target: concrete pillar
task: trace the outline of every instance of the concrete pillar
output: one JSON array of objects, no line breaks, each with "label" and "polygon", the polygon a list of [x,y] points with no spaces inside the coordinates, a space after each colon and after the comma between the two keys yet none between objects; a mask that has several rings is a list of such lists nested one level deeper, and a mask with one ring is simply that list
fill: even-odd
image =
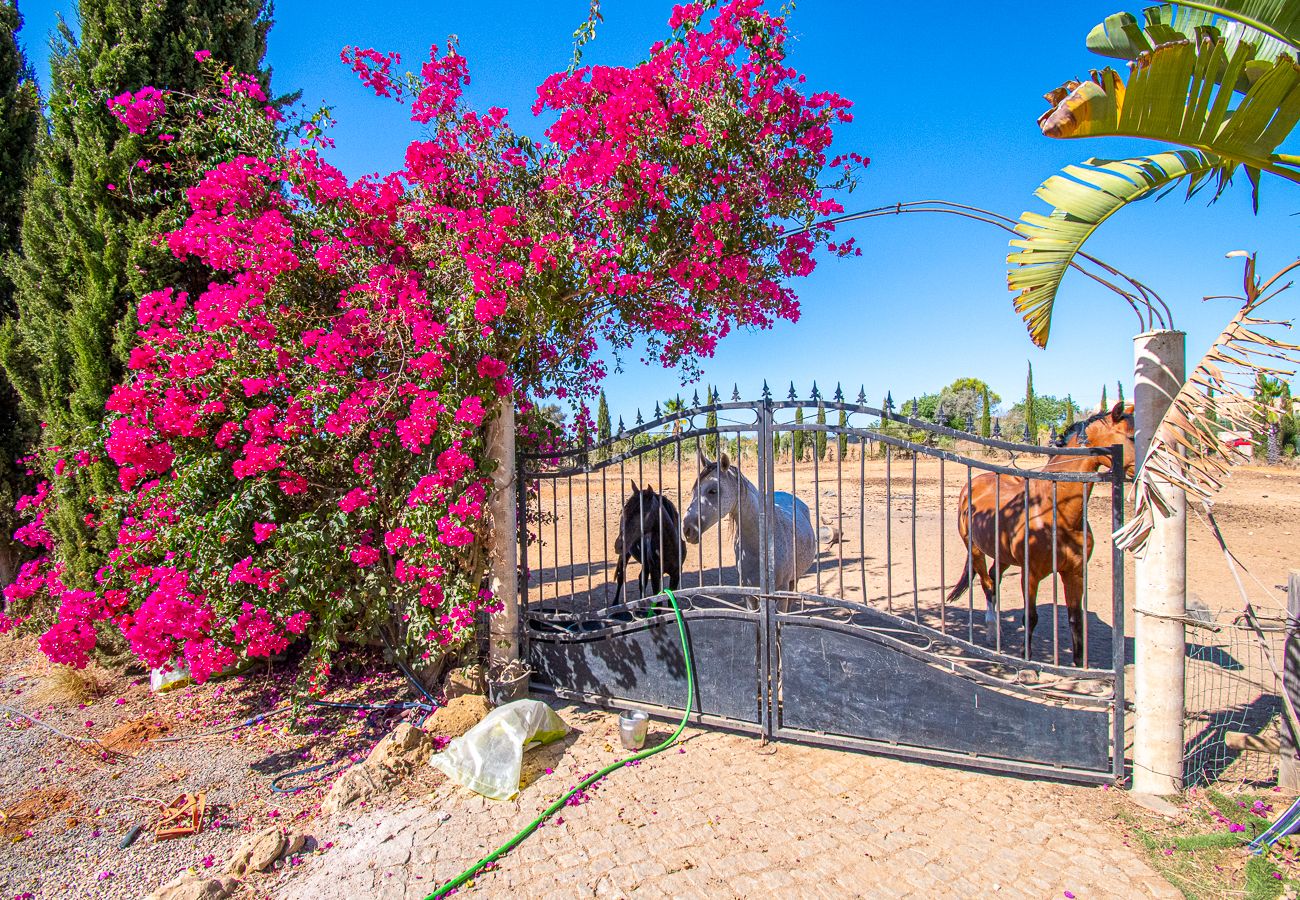
[{"label": "concrete pillar", "polygon": [[[1286,632],[1283,667],[1283,690],[1290,698],[1292,706],[1300,708],[1300,633],[1296,623],[1300,621],[1300,571],[1289,572]],[[1284,714],[1281,718],[1281,747],[1278,786],[1289,793],[1300,793],[1300,735],[1294,734],[1288,716]]]},{"label": "concrete pillar", "polygon": [[495,671],[520,657],[520,615],[518,585],[518,536],[516,499],[515,410],[512,396],[501,399],[487,429],[488,458],[496,461],[489,510],[492,532],[489,553],[489,588],[503,608],[489,618],[489,671]]},{"label": "concrete pillar", "polygon": [[[1140,793],[1167,795],[1181,791],[1183,778],[1185,628],[1182,620],[1186,610],[1186,492],[1161,478],[1154,483],[1170,508],[1167,516],[1154,509],[1154,524],[1145,553],[1135,563],[1135,699],[1136,703],[1133,790]],[[1160,329],[1135,337],[1135,378],[1134,393],[1137,460],[1144,461],[1153,436],[1185,379],[1185,333]]]}]

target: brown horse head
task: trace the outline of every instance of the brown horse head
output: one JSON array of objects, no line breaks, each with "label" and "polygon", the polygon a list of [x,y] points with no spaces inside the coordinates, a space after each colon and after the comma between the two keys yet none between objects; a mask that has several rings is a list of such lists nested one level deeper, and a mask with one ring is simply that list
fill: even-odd
[{"label": "brown horse head", "polygon": [[1134,443],[1135,426],[1132,404],[1117,403],[1109,410],[1104,410],[1074,424],[1058,438],[1056,445],[1063,447],[1107,447],[1117,444],[1122,445],[1125,473],[1130,478],[1134,476],[1136,455]]}]

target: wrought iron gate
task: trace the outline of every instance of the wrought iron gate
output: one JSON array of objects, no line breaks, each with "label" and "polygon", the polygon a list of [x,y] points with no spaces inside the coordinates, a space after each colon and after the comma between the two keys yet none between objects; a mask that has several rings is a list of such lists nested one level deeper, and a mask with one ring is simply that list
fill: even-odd
[{"label": "wrought iron gate", "polygon": [[[1120,780],[1124,773],[1124,607],[1122,554],[1095,552],[1083,575],[1081,665],[1067,665],[1061,657],[1067,629],[1055,575],[1051,580],[1051,615],[1030,644],[1022,639],[1030,613],[1017,577],[994,583],[997,615],[989,622],[974,608],[975,580],[964,598],[945,599],[962,571],[973,577],[970,550],[957,533],[957,493],[987,471],[1024,479],[1024,517],[1029,520],[1031,484],[1050,492],[1052,565],[1057,562],[1057,491],[1082,491],[1084,537],[1100,549],[1123,516],[1121,448],[1040,446],[975,436],[970,420],[965,431],[865,403],[817,396],[753,401],[708,402],[625,427],[606,441],[547,455],[521,455],[518,481],[524,641],[537,690],[599,704],[681,711],[686,671],[671,609],[650,591],[615,602],[611,577],[621,509],[633,482],[670,498],[685,516],[700,453],[713,461],[727,453],[731,470],[758,490],[758,535],[764,555],[756,584],[746,584],[719,524],[690,546],[677,595],[684,610],[698,684],[695,720],[760,735],[976,767],[1090,782]],[[803,499],[818,534],[818,558],[790,592],[773,584],[777,490]],[[1025,468],[1023,457],[1082,458],[1106,463],[1079,471]],[[1109,504],[1109,520],[1096,529],[1087,519],[1088,506]]]}]

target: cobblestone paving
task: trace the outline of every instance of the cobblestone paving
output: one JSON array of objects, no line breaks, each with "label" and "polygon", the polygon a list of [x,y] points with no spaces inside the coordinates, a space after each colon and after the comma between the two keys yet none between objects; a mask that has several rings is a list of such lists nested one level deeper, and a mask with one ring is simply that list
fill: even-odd
[{"label": "cobblestone paving", "polygon": [[[1101,789],[1072,787],[947,769],[852,753],[783,743],[764,746],[755,738],[692,729],[684,745],[611,775],[583,803],[566,809],[460,895],[554,898],[595,897],[966,897],[1091,898],[1182,897],[1122,841],[1119,828],[1105,823],[1107,804]],[[290,900],[366,897],[417,900],[498,846],[577,780],[620,755],[615,715],[567,705],[559,711],[577,731],[562,745],[529,751],[524,789],[515,801],[494,803],[439,781],[430,794],[323,826],[322,841],[334,840],[334,847],[264,890]],[[665,723],[653,723],[651,741],[671,733]]]}]

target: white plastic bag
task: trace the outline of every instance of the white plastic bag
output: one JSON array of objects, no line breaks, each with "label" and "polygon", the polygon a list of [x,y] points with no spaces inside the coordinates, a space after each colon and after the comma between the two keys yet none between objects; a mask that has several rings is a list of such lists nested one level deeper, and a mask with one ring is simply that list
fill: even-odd
[{"label": "white plastic bag", "polygon": [[457,783],[491,799],[506,800],[518,793],[523,752],[530,747],[558,740],[567,734],[568,726],[551,708],[541,701],[522,699],[498,707],[462,736],[453,739],[442,752],[431,755],[430,764]]}]

